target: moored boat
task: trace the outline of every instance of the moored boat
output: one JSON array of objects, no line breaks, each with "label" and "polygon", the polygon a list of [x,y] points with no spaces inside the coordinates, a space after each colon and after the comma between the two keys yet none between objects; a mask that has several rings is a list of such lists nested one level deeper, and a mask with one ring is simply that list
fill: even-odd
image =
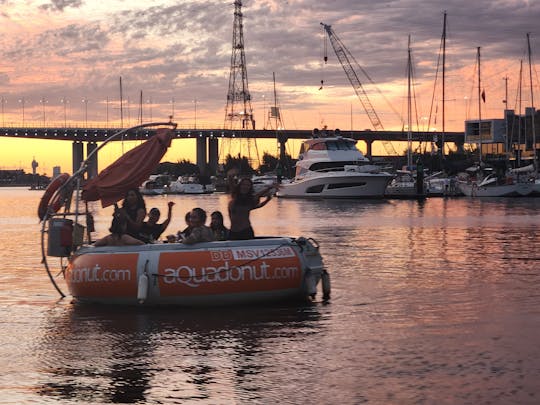
[{"label": "moored boat", "polygon": [[[338,130],[333,136],[318,136],[303,142],[296,165],[295,177],[290,182],[281,184],[276,194],[279,197],[310,198],[383,198],[387,184],[391,181],[392,175],[382,171],[378,166],[374,165],[357,149],[355,140],[341,137]],[[316,135],[320,135],[317,130]]]},{"label": "moored boat", "polygon": [[[179,243],[160,243],[130,246],[111,246],[97,247],[92,245],[93,220],[87,202],[100,200],[103,207],[111,206],[123,198],[126,190],[139,186],[159,162],[167,149],[173,136],[173,130],[161,127],[148,141],[131,150],[104,170],[95,178],[82,184],[91,154],[72,177],[64,173],[43,196],[38,212],[42,223],[41,245],[44,265],[51,281],[61,296],[65,296],[55,279],[49,263],[51,257],[60,257],[60,271],[54,272],[64,277],[70,294],[78,301],[86,303],[115,304],[205,306],[277,301],[292,299],[314,299],[319,282],[323,287],[323,298],[328,300],[330,293],[329,275],[324,267],[317,242],[310,238],[265,237],[242,241],[218,241],[186,245]],[[114,135],[96,149],[94,154],[104,145],[128,130],[123,130]],[[157,124],[143,124],[137,128]],[[87,218],[84,225],[81,220]]]},{"label": "moored boat", "polygon": [[169,181],[168,176],[158,175],[151,175],[148,180],[144,181],[139,188],[140,193],[144,195],[162,195],[165,191],[168,185]]},{"label": "moored boat", "polygon": [[278,179],[276,175],[267,174],[265,175],[253,175],[251,179],[252,180],[253,188],[255,193],[258,193],[269,187],[275,186],[278,182]]},{"label": "moored boat", "polygon": [[166,192],[169,194],[205,194],[212,193],[215,189],[210,185],[205,185],[201,184],[195,176],[179,176],[178,179],[170,183],[168,187]]},{"label": "moored boat", "polygon": [[427,195],[426,189],[424,181],[420,179],[420,183],[421,187],[418,187],[418,180],[415,172],[414,172],[405,168],[396,172],[396,177],[390,182],[385,191],[385,197],[392,199],[425,199]]},{"label": "moored boat", "polygon": [[528,177],[516,172],[508,171],[505,176],[501,176],[494,172],[492,168],[474,166],[467,169],[467,173],[463,173],[458,176],[457,185],[461,192],[468,197],[517,197],[530,196],[534,190],[534,182],[529,181]]}]

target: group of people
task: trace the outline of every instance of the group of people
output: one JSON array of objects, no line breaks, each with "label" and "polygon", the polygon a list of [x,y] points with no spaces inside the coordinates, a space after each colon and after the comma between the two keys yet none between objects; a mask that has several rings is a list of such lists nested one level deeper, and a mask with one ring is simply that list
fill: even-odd
[{"label": "group of people", "polygon": [[[187,227],[176,234],[167,235],[166,242],[178,242],[189,244],[219,240],[240,240],[253,239],[255,235],[250,220],[250,211],[265,206],[271,199],[273,186],[268,187],[258,193],[254,192],[252,181],[248,178],[243,178],[232,187],[231,198],[228,205],[228,210],[230,222],[230,229],[225,227],[223,214],[219,211],[212,212],[210,216],[210,226],[206,226],[207,214],[204,209],[197,207],[188,212],[185,217]],[[161,214],[158,208],[153,208],[147,213],[145,201],[138,189],[129,189],[126,194],[121,207],[115,206],[112,223],[109,230],[110,234],[96,241],[94,246],[104,246],[139,245],[158,241],[171,222],[172,214],[172,209],[175,203],[171,201],[168,205],[167,219],[163,222],[158,224]]]}]

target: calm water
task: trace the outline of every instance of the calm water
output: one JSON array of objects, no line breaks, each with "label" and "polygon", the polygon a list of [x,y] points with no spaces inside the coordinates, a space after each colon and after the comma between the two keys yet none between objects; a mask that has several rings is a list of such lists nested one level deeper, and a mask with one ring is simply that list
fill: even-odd
[{"label": "calm water", "polygon": [[[60,300],[40,263],[39,229],[35,210],[42,192],[0,188],[0,283],[0,403],[11,404],[137,403],[256,404],[280,403],[309,404],[540,404],[540,199],[473,200],[469,199],[431,199],[422,204],[410,201],[316,201],[274,200],[266,207],[253,213],[253,220],[257,235],[311,236],[318,241],[332,280],[332,299],[329,305],[222,308],[203,310],[84,307],[73,304],[69,298]],[[183,213],[195,206],[226,211],[227,196],[221,195],[201,197],[171,197],[176,203],[171,231],[183,228]],[[95,221],[100,234],[106,233],[111,211],[106,209]],[[146,204],[165,209],[168,198],[149,197]]]}]

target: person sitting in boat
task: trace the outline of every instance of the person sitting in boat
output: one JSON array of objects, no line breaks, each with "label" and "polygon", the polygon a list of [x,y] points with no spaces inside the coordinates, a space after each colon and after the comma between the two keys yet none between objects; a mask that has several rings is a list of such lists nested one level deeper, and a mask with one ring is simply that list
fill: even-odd
[{"label": "person sitting in boat", "polygon": [[229,239],[229,229],[225,228],[223,214],[219,211],[215,211],[211,213],[211,217],[210,228],[212,229],[214,236],[214,240],[219,241],[223,241]]},{"label": "person sitting in boat", "polygon": [[[243,240],[252,239],[255,237],[253,229],[250,222],[250,212],[255,209],[263,207],[271,200],[273,193],[274,185],[269,186],[257,193],[254,193],[253,184],[250,178],[243,178],[232,188],[231,198],[229,202],[228,209],[231,226],[229,236],[229,240]],[[266,197],[262,202],[261,197]]]},{"label": "person sitting in boat", "polygon": [[144,199],[138,189],[134,188],[127,191],[124,200],[122,204],[121,213],[125,218],[127,223],[127,231],[126,233],[136,238],[138,237],[139,232],[147,213]]},{"label": "person sitting in boat", "polygon": [[192,244],[202,242],[209,242],[214,240],[214,236],[211,228],[205,225],[207,217],[206,211],[201,208],[194,208],[190,213],[190,217],[191,231],[189,235],[182,238],[181,242],[185,244]]},{"label": "person sitting in boat", "polygon": [[113,216],[111,227],[109,228],[110,234],[94,242],[94,246],[115,246],[138,245],[142,245],[145,243],[140,240],[126,233],[127,229],[127,222],[124,215],[123,215],[117,210]]},{"label": "person sitting in boat", "polygon": [[191,211],[188,211],[185,215],[185,222],[186,226],[183,230],[179,231],[175,234],[170,234],[166,236],[166,239],[168,243],[175,243],[180,241],[185,237],[189,236],[191,232],[192,228],[190,220],[190,215]]},{"label": "person sitting in boat", "polygon": [[193,227],[192,226],[190,218],[191,212],[192,211],[188,211],[185,215],[185,222],[186,226],[182,231],[178,231],[177,236],[178,240],[180,240],[184,237],[185,237],[189,236]]},{"label": "person sitting in boat", "polygon": [[166,220],[160,224],[158,223],[160,216],[160,209],[153,207],[149,212],[148,216],[148,220],[142,224],[138,234],[138,239],[139,239],[147,243],[152,243],[158,240],[161,235],[166,229],[171,221],[172,213],[172,207],[176,204],[171,201],[168,204],[168,212]]}]

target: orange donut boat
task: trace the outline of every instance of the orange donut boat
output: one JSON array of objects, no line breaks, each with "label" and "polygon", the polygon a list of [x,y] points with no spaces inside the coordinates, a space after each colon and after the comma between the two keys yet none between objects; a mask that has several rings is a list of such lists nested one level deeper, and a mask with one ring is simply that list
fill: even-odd
[{"label": "orange donut boat", "polygon": [[[64,275],[71,295],[79,301],[89,303],[200,306],[213,306],[313,298],[316,293],[316,286],[322,278],[327,277],[317,245],[313,240],[285,238],[258,238],[253,240],[239,241],[208,242],[190,245],[160,243],[137,246],[113,247],[82,247],[70,259]],[[327,286],[324,299],[329,297],[329,286]]]},{"label": "orange donut boat", "polygon": [[[128,189],[140,186],[160,162],[174,136],[175,123],[144,124],[119,131],[91,153],[96,153],[108,142],[130,131],[143,129],[150,126],[168,126],[173,128],[158,128],[149,140],[126,153],[92,179],[84,179],[91,155],[82,163],[80,169],[71,176],[62,175],[49,186],[41,200],[38,212],[42,220],[41,245],[44,265],[52,283],[61,296],[65,296],[55,278],[63,276],[71,295],[79,302],[103,304],[209,306],[315,298],[318,284],[322,285],[323,299],[328,299],[330,294],[330,278],[324,267],[317,242],[313,238],[267,237],[241,241],[218,241],[184,245],[180,243],[161,243],[131,246],[110,246],[96,247],[92,245],[93,220],[87,202],[100,200],[103,207],[111,206],[122,199]],[[54,271],[49,266],[50,257],[60,258],[59,269]],[[75,186],[61,189],[68,181]],[[86,217],[87,223],[80,223]]]}]

